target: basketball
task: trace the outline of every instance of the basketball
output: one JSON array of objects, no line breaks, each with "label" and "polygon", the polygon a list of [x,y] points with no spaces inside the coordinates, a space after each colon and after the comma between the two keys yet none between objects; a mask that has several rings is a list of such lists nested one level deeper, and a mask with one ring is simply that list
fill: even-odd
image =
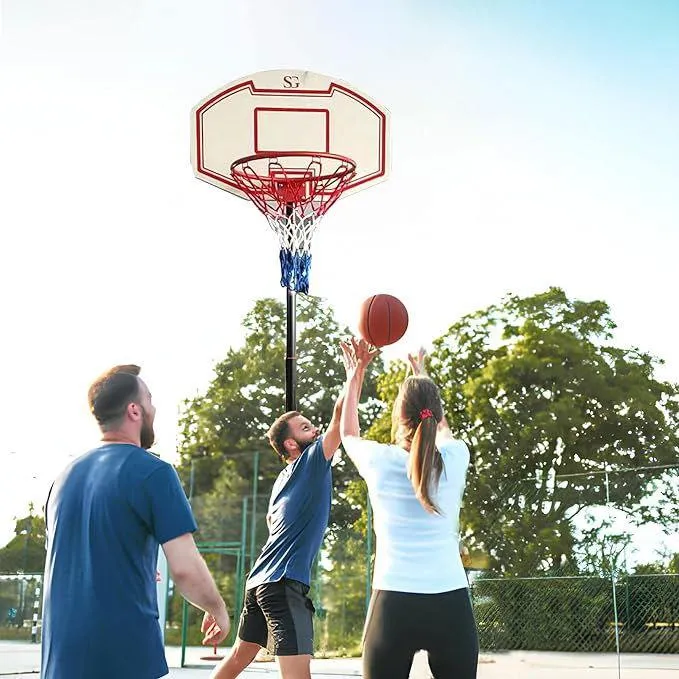
[{"label": "basketball", "polygon": [[360,336],[375,347],[381,347],[395,343],[404,335],[408,326],[408,313],[403,303],[396,297],[386,294],[376,294],[365,300],[361,306],[358,327]]}]

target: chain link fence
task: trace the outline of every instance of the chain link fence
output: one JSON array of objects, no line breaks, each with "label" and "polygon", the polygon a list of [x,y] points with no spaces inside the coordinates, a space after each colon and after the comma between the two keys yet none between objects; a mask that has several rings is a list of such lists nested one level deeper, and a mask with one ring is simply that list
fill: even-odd
[{"label": "chain link fence", "polygon": [[[533,540],[513,554],[505,543],[494,550],[494,570],[472,572],[472,597],[483,650],[540,650],[547,651],[679,653],[679,542],[676,529],[679,519],[678,466],[611,471],[554,477],[549,484],[550,492],[545,496],[545,484],[534,479],[518,481],[506,498],[506,505],[531,510],[527,520],[539,522],[543,513],[562,502],[565,509],[553,526],[534,531]],[[515,573],[502,573],[502,553],[511,557]],[[526,558],[531,566],[516,575],[521,558]],[[566,532],[571,540],[566,554],[561,549]],[[543,558],[539,564],[533,558],[536,553]],[[511,510],[505,516],[511,526]],[[561,559],[553,558],[561,552]]]},{"label": "chain link fence", "polygon": [[10,575],[0,575],[0,639],[7,640],[29,640],[36,644],[39,638],[39,633],[42,599],[42,574],[19,573]]},{"label": "chain link fence", "polygon": [[[679,466],[613,472],[605,470],[563,477],[522,479],[494,490],[496,510],[483,513],[473,521],[464,518],[478,491],[470,478],[463,511],[462,536],[471,553],[468,574],[482,651],[529,650],[533,651],[679,653],[679,544],[676,527],[679,523]],[[310,595],[316,608],[315,635],[318,655],[358,655],[369,597],[374,548],[370,512],[366,512],[365,490],[347,487],[335,492],[330,529],[313,569]],[[247,575],[268,535],[266,520],[270,489],[261,477],[233,486],[218,480],[211,493],[195,494],[187,487],[199,527],[196,539],[234,618],[235,634]],[[4,638],[31,639],[39,629],[33,619],[41,607],[41,575],[0,576],[0,629]],[[200,641],[200,613],[185,603],[169,580],[166,593],[166,644],[196,646]]]},{"label": "chain link fence", "polygon": [[480,578],[472,585],[472,595],[482,649],[487,650],[531,650],[597,652],[619,652],[679,653],[679,575],[622,575],[614,583],[611,578],[590,577]]},{"label": "chain link fence", "polygon": [[[607,470],[547,478],[520,479],[494,490],[498,510],[481,518],[481,525],[465,526],[463,513],[462,533],[472,555],[468,576],[483,651],[508,650],[679,653],[679,542],[675,536],[679,518],[679,466],[611,472]],[[336,492],[328,535],[313,571],[310,596],[314,600],[317,654],[323,655],[358,654],[369,597],[374,544],[363,499]],[[235,500],[215,492],[191,499],[200,528],[200,544],[216,540],[229,541],[239,549],[243,558],[209,562],[226,599],[234,602],[236,613],[241,599],[237,593],[268,534],[266,523],[269,489],[260,483],[255,495],[252,484]],[[464,503],[474,503],[474,482],[470,482]],[[192,614],[190,635],[195,637],[198,619]]]}]

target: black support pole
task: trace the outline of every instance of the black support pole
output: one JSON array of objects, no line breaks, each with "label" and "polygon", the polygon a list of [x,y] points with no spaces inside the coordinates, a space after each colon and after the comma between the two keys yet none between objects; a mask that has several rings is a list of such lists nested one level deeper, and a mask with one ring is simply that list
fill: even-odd
[{"label": "black support pole", "polygon": [[287,288],[287,334],[285,366],[286,372],[286,410],[287,412],[296,410],[296,292]]},{"label": "black support pole", "polygon": [[[286,388],[285,407],[287,412],[297,410],[296,391],[296,291],[287,288],[287,318],[286,349],[285,368]],[[291,219],[293,211],[293,205],[289,203],[286,207],[286,216]]]}]

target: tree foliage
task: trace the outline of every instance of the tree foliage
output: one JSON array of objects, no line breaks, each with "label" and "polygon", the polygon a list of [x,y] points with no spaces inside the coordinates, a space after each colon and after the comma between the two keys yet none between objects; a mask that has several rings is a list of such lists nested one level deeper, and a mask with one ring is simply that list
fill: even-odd
[{"label": "tree foliage", "polygon": [[525,298],[509,295],[501,303],[462,318],[435,342],[430,371],[442,388],[442,395],[456,428],[474,451],[474,471],[469,481],[463,519],[467,539],[485,548],[495,569],[518,574],[559,567],[570,557],[573,547],[572,520],[584,508],[611,502],[633,511],[648,492],[649,478],[622,470],[677,463],[679,411],[678,386],[655,378],[655,370],[661,361],[636,348],[620,348],[611,343],[615,326],[606,302],[569,300],[560,288]]},{"label": "tree foliage", "polygon": [[45,563],[45,550],[46,530],[44,518],[35,514],[33,505],[31,503],[28,515],[17,520],[14,529],[15,535],[0,551],[0,573],[42,573]]},{"label": "tree foliage", "polygon": [[[252,492],[254,451],[259,451],[257,543],[261,543],[267,534],[264,519],[268,497],[274,480],[282,466],[264,437],[274,419],[284,412],[285,378],[284,370],[286,311],[283,304],[273,299],[258,300],[244,319],[245,338],[243,347],[229,349],[225,359],[216,365],[213,379],[204,393],[186,403],[180,423],[180,474],[188,489],[190,482],[192,459],[194,470],[193,496],[198,497],[200,533],[201,538],[239,539],[241,530],[240,514],[242,497]],[[326,427],[330,420],[336,399],[345,378],[338,342],[350,333],[337,324],[332,308],[315,297],[300,297],[298,305],[297,328],[298,409],[312,421]],[[357,475],[353,465],[343,460],[333,469],[335,499],[331,521],[332,536],[360,517],[360,509],[341,501]],[[382,367],[378,359],[367,374],[364,394],[370,402],[362,411],[363,424],[367,425],[382,406],[375,400],[375,380]]]},{"label": "tree foliage", "polygon": [[[453,432],[469,444],[473,457],[461,520],[463,538],[473,554],[485,554],[495,572],[517,575],[599,569],[585,560],[578,561],[577,540],[596,539],[596,527],[582,522],[592,508],[614,505],[636,520],[670,521],[676,519],[676,499],[665,493],[662,512],[650,498],[661,497],[668,486],[645,467],[677,464],[679,411],[678,387],[655,376],[661,361],[638,349],[617,346],[613,340],[615,326],[606,302],[573,300],[556,287],[530,297],[508,296],[498,303],[461,318],[433,343],[428,369],[439,385]],[[263,439],[269,424],[283,410],[285,307],[273,299],[259,300],[244,321],[246,335],[243,348],[231,349],[215,369],[215,377],[203,395],[187,403],[181,425],[181,473],[187,485],[193,458],[195,489],[209,518],[200,528],[218,535],[217,522],[229,523],[232,537],[240,534],[240,524],[226,504],[251,492],[253,451],[261,450],[257,538],[261,543],[267,532],[262,520],[271,485],[281,466]],[[310,297],[300,307],[298,326],[300,408],[311,420],[327,423],[343,378],[338,343],[342,335],[330,308]],[[366,381],[362,427],[372,439],[388,441],[391,427],[390,407],[406,371],[405,363],[395,360],[385,371],[376,360]],[[360,539],[343,531],[347,526],[365,528],[362,482],[349,461],[335,468],[335,502],[331,523],[331,544],[341,538]]]},{"label": "tree foliage", "polygon": [[[552,288],[543,293],[524,298],[509,294],[502,302],[461,318],[436,340],[429,361],[429,372],[439,385],[451,425],[474,452],[462,516],[463,537],[470,548],[488,554],[492,569],[509,574],[527,574],[564,568],[574,555],[574,520],[581,511],[599,505],[613,504],[639,519],[663,521],[663,515],[645,500],[657,490],[658,474],[638,471],[641,467],[677,464],[679,411],[677,386],[654,377],[659,360],[635,348],[616,347],[612,341],[615,325],[605,302],[570,300],[561,289]],[[405,363],[396,362],[378,381],[379,396],[391,406],[405,373]],[[389,440],[390,422],[388,407],[369,432],[378,440]],[[676,520],[677,502],[665,497],[664,520]]]}]

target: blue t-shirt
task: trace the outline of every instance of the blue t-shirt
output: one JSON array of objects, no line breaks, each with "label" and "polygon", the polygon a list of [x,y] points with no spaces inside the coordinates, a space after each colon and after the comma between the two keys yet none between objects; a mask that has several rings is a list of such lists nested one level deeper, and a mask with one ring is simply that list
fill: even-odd
[{"label": "blue t-shirt", "polygon": [[83,455],[62,472],[51,488],[46,507],[47,541],[42,638],[41,679],[153,679],[168,674],[160,629],[155,580],[159,545],[196,529],[196,524],[176,472],[172,466],[139,447],[126,444],[106,444]]},{"label": "blue t-shirt", "polygon": [[246,588],[251,589],[261,584],[278,581],[284,578],[294,579],[309,586],[312,563],[320,547],[329,519],[332,491],[331,460],[325,460],[321,437],[305,449],[302,454],[279,474],[273,487],[268,508],[270,528],[269,536],[247,580]]}]

